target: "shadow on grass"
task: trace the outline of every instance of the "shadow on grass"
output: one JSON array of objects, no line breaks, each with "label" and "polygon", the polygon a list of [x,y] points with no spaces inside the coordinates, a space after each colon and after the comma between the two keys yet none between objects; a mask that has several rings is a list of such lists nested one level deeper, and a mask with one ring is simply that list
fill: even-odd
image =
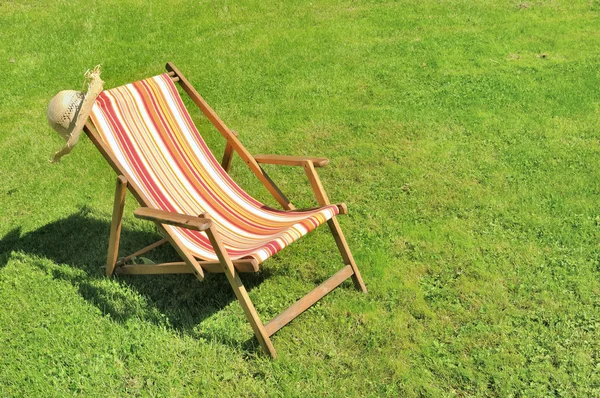
[{"label": "shadow on grass", "polygon": [[[77,287],[83,298],[94,305],[117,322],[124,322],[131,318],[147,320],[162,325],[167,325],[183,333],[202,337],[195,329],[204,319],[221,310],[235,300],[235,296],[224,274],[206,274],[204,281],[200,282],[191,274],[165,275],[115,276],[112,280],[107,278],[102,267],[105,263],[110,223],[94,217],[89,209],[84,208],[67,218],[56,221],[22,236],[20,228],[13,229],[0,240],[0,268],[4,267],[16,252],[42,257],[51,260],[54,264],[43,261],[33,261],[37,266],[56,279],[65,280]],[[162,237],[156,233],[131,230],[123,227],[119,254],[129,254],[158,240]],[[180,261],[178,255],[170,245],[164,245],[145,255],[157,262]],[[264,270],[259,273],[242,275],[244,283],[249,290],[269,276],[268,271]],[[244,348],[256,345],[249,341],[244,344]]]}]

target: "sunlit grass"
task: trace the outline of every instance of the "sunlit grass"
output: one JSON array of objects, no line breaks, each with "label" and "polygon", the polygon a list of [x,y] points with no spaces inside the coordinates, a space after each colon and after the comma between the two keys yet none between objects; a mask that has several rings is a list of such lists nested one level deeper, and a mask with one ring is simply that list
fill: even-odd
[{"label": "sunlit grass", "polygon": [[[203,394],[217,396],[592,396],[600,394],[600,233],[599,196],[600,54],[598,1],[482,2],[450,1],[388,2],[108,2],[89,4],[85,2],[0,2],[0,153],[0,396],[126,395],[179,396]],[[348,281],[272,338],[281,358],[274,362],[263,356],[224,276],[214,274],[201,283],[189,275],[104,278],[103,271],[114,188],[114,174],[87,138],[58,166],[47,161],[62,142],[44,121],[47,102],[61,89],[81,89],[84,70],[102,63],[106,88],[161,73],[167,60],[175,63],[253,153],[327,156],[331,163],[318,171],[332,201],[348,203],[351,215],[339,219],[371,293],[361,296]],[[319,229],[263,264],[261,273],[242,277],[263,320],[268,320],[343,266],[330,234]],[[301,169],[266,166],[268,172],[295,204],[313,207],[312,192]],[[133,218],[134,198],[127,197],[122,254],[152,242],[157,236],[152,225]],[[231,175],[262,201],[274,203],[237,157]],[[209,145],[219,157],[225,142],[187,101]],[[165,248],[152,256],[173,260],[174,252]]]}]

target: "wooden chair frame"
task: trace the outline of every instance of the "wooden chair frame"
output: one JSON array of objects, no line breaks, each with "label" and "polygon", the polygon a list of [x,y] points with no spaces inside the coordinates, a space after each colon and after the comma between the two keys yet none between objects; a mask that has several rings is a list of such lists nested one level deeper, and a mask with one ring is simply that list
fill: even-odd
[{"label": "wooden chair frame", "polygon": [[[269,337],[275,333],[351,276],[357,291],[368,292],[338,222],[334,216],[327,222],[346,266],[266,324],[262,323],[239,276],[240,272],[258,272],[258,262],[253,259],[231,260],[221,241],[217,226],[211,220],[209,214],[193,215],[185,215],[167,212],[149,207],[150,202],[127,174],[109,148],[104,144],[92,123],[88,120],[84,129],[88,136],[117,174],[117,179],[106,266],[106,275],[110,277],[113,273],[124,274],[152,274],[193,273],[199,280],[203,280],[205,272],[224,272],[263,350],[273,358],[278,356]],[[322,158],[270,155],[258,155],[252,156],[239,140],[236,132],[230,130],[176,67],[171,63],[167,63],[166,68],[173,81],[178,83],[227,141],[222,164],[224,170],[229,171],[233,154],[237,153],[283,208],[289,211],[295,211],[294,206],[269,177],[259,164],[273,164],[303,167],[319,204],[323,206],[330,203],[315,168],[325,166],[329,160]],[[135,217],[154,222],[164,238],[128,256],[118,259],[119,242],[126,194],[128,189],[141,206],[133,212]],[[165,224],[206,232],[219,261],[205,261],[197,259],[190,253],[175,235],[163,227]],[[155,264],[127,264],[130,260],[147,252],[167,242],[171,244],[182,258],[183,262]],[[340,214],[347,214],[346,204],[337,204]]]}]

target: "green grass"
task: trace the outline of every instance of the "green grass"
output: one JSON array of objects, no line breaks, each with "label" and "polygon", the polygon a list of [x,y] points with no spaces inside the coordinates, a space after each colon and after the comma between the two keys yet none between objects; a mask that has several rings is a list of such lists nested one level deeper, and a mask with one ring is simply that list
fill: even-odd
[{"label": "green grass", "polygon": [[[215,1],[0,2],[0,307],[0,396],[184,396],[201,394],[224,396],[600,396],[600,170],[600,29],[600,4],[597,0],[571,1],[420,1],[233,2]],[[189,275],[104,278],[103,271],[115,176],[86,137],[59,166],[47,162],[62,141],[45,123],[46,103],[61,89],[81,89],[83,71],[101,63],[106,88],[161,73],[167,60],[175,63],[253,153],[329,156],[330,165],[318,171],[332,201],[349,203],[350,215],[339,219],[371,293],[361,296],[348,281],[272,338],[281,358],[273,362],[263,356],[223,275],[211,275],[201,284]],[[242,276],[262,319],[268,320],[343,265],[327,230],[321,228],[268,261],[260,274]],[[271,166],[266,169],[295,203],[313,207],[312,193],[301,170]],[[129,196],[121,253],[130,252],[157,239],[152,225],[132,217],[135,201]],[[236,157],[232,175],[251,192],[266,203],[274,203]],[[193,107],[189,107],[210,146],[220,155],[225,143]],[[152,256],[156,260],[173,259],[173,250],[163,249]]]}]

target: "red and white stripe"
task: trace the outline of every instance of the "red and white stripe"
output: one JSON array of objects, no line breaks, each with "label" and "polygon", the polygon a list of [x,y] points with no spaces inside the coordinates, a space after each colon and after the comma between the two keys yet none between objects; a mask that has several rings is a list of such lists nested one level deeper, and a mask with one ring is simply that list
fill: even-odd
[{"label": "red and white stripe", "polygon": [[[268,258],[337,214],[339,210],[333,205],[307,211],[288,212],[274,209],[264,205],[244,192],[230,177],[211,153],[192,121],[173,82],[167,74],[164,74],[102,92],[97,98],[91,114],[91,119],[98,131],[101,138],[133,181],[149,201],[148,205],[161,210],[193,215],[208,213],[216,225],[228,253],[232,259],[253,258],[261,262]],[[209,260],[217,259],[206,234],[177,227],[164,226],[174,232],[192,254],[200,259]]]}]

